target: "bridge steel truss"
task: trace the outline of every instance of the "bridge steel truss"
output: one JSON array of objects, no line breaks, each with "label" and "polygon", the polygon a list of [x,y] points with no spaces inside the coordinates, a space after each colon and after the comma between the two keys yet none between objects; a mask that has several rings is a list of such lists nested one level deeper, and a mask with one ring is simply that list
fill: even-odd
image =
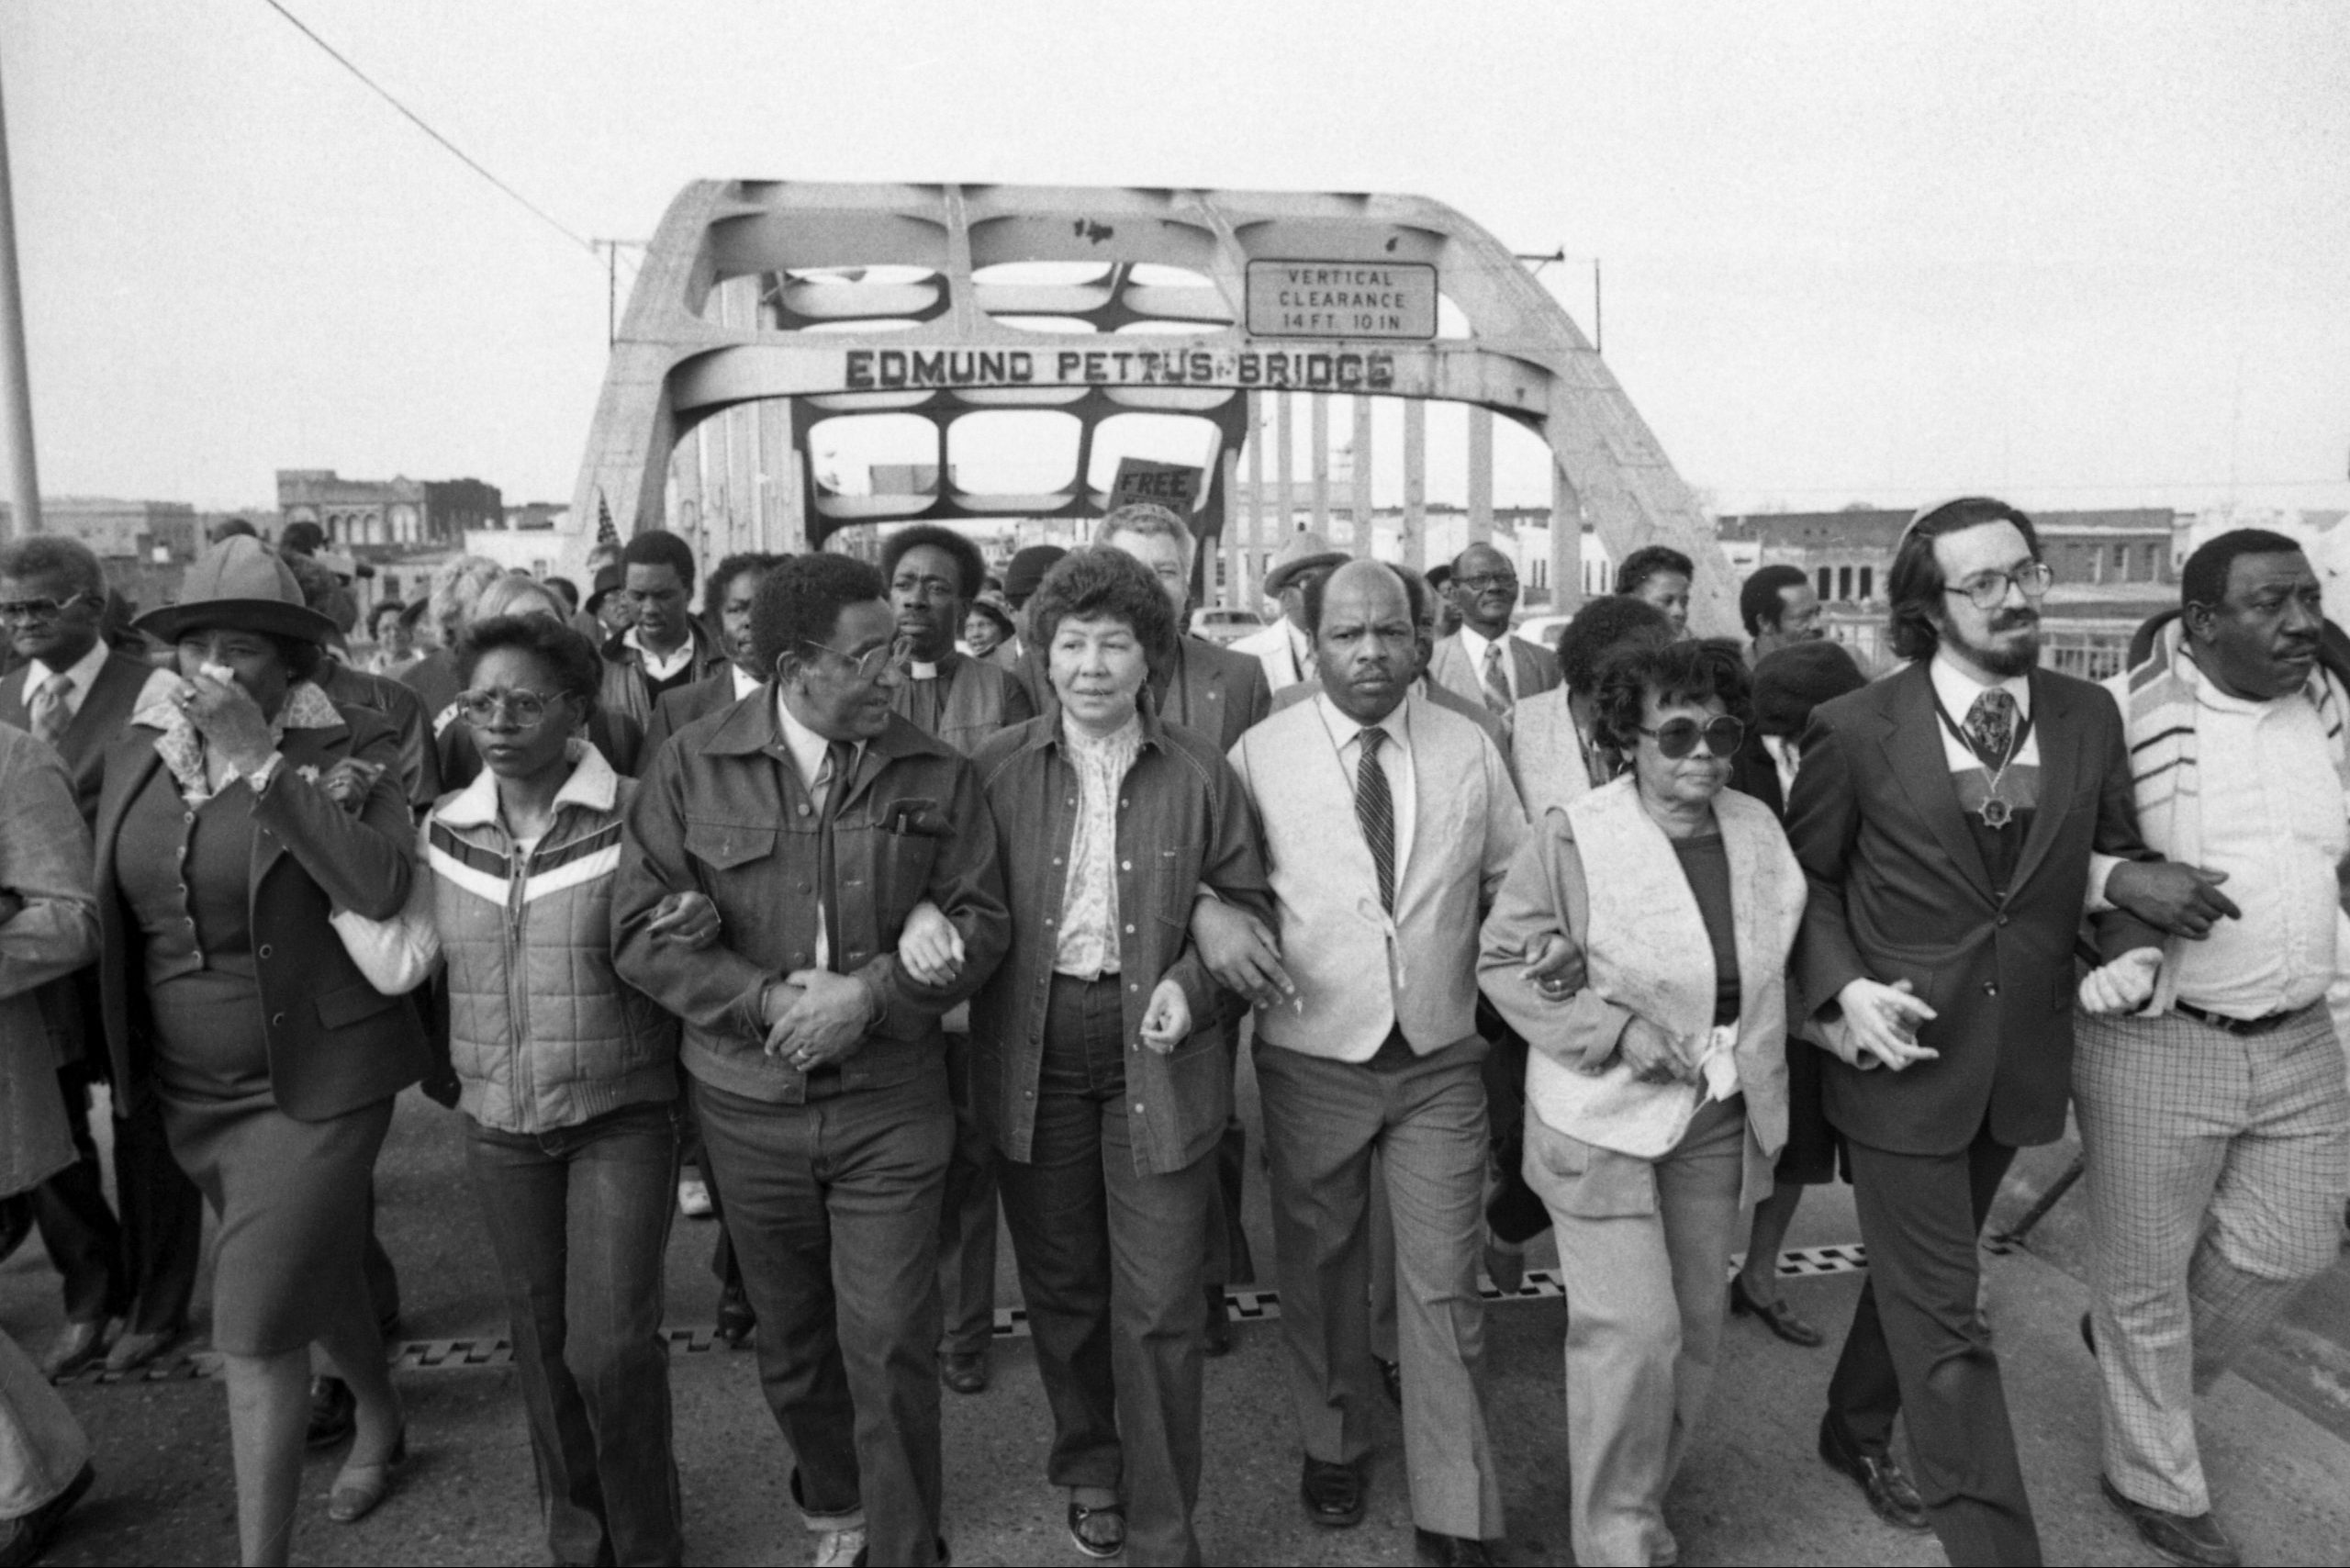
[{"label": "bridge steel truss", "polygon": [[[1737,630],[1731,574],[1699,505],[1606,365],[1570,317],[1499,241],[1449,206],[1414,196],[1146,188],[699,181],[676,196],[649,246],[613,348],[573,499],[572,528],[582,553],[605,515],[621,536],[665,519],[673,452],[698,425],[731,409],[758,411],[728,460],[737,492],[757,488],[762,537],[734,546],[802,550],[855,523],[898,520],[1092,516],[1103,498],[1086,481],[1093,431],[1119,412],[1177,412],[1210,420],[1222,438],[1193,521],[1205,555],[1223,528],[1252,391],[1450,400],[1491,410],[1537,433],[1554,458],[1550,575],[1557,603],[1571,603],[1580,580],[1580,523],[1595,528],[1615,559],[1648,543],[1674,545],[1698,561],[1692,624],[1723,635]],[[1248,265],[1255,261],[1428,265],[1449,308],[1436,335],[1418,339],[1251,335]],[[1058,489],[1018,495],[962,490],[946,457],[948,427],[976,412],[1047,409],[1076,416],[1082,434],[1075,476]],[[840,493],[811,467],[809,430],[825,417],[879,411],[915,414],[940,428],[939,461],[928,486],[874,495]],[[1013,282],[1033,263],[1095,263],[1084,283]]]}]

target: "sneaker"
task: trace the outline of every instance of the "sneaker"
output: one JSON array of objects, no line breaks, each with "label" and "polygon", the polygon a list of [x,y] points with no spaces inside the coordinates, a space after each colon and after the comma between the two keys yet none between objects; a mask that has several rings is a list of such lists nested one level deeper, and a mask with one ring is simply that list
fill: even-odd
[{"label": "sneaker", "polygon": [[698,1219],[712,1217],[714,1206],[706,1181],[699,1176],[684,1176],[679,1179],[677,1185],[677,1201],[679,1211],[685,1217]]},{"label": "sneaker", "polygon": [[851,1568],[864,1556],[867,1541],[866,1529],[860,1528],[827,1530],[820,1534],[812,1561],[813,1568]]}]

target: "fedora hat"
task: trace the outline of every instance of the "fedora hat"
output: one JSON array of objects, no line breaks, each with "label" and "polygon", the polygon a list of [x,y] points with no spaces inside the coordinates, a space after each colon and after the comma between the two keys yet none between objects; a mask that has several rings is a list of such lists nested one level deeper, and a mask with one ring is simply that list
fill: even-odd
[{"label": "fedora hat", "polygon": [[1298,573],[1318,569],[1333,569],[1352,560],[1350,554],[1334,548],[1325,535],[1316,531],[1307,530],[1291,534],[1278,549],[1263,580],[1262,592],[1267,599],[1278,599]]},{"label": "fedora hat", "polygon": [[307,606],[302,589],[294,574],[277,554],[257,538],[233,534],[201,555],[186,569],[178,602],[151,611],[135,622],[136,628],[170,644],[190,631],[228,628],[324,644],[338,633],[335,622]]}]

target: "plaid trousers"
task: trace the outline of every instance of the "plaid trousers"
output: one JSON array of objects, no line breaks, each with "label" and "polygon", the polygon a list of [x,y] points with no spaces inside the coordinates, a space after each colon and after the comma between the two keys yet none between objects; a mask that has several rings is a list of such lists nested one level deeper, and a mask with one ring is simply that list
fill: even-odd
[{"label": "plaid trousers", "polygon": [[2078,1018],[2074,1085],[2093,1232],[2092,1305],[2103,1397],[2103,1454],[2107,1476],[2121,1494],[2153,1507],[2189,1516],[2209,1512],[2210,1499],[2195,1437],[2193,1404],[2268,1327],[2303,1283],[2333,1262],[2350,1179],[2350,1085],[2333,1021],[2321,1002],[2264,1035],[2240,1037],[2186,1016]]}]

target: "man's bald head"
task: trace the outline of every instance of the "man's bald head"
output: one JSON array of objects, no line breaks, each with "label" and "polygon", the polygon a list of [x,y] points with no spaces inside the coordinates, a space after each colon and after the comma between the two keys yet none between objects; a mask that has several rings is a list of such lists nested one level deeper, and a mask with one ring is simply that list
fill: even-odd
[{"label": "man's bald head", "polygon": [[1418,666],[1416,627],[1409,598],[1398,575],[1382,562],[1361,560],[1348,563],[1309,588],[1306,603],[1309,629],[1314,635],[1316,670],[1333,704],[1359,723],[1379,722],[1399,704]]}]

